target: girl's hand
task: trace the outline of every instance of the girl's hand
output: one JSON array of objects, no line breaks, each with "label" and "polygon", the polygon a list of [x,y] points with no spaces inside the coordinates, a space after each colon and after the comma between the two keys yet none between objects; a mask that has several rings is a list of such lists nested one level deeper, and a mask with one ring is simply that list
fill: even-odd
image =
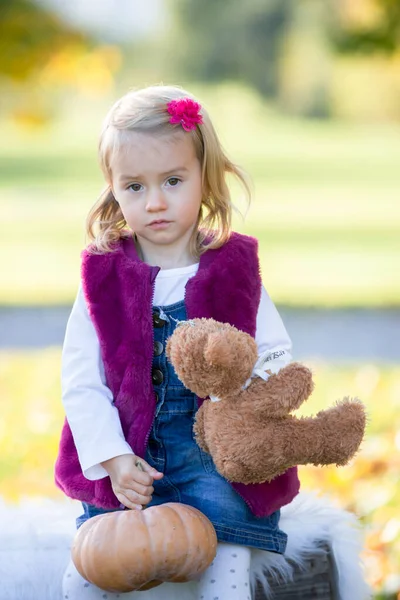
[{"label": "girl's hand", "polygon": [[154,489],[152,485],[154,479],[161,479],[164,474],[159,472],[148,464],[145,460],[133,454],[125,454],[110,459],[101,463],[109,475],[111,480],[113,490],[116,496],[121,503],[128,508],[139,510],[151,501]]}]

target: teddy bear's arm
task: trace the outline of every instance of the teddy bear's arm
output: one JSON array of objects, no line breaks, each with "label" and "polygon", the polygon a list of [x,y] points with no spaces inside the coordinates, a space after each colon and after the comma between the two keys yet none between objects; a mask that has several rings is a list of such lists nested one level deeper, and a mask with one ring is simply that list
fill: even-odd
[{"label": "teddy bear's arm", "polygon": [[[357,399],[345,398],[328,409],[321,411],[314,417],[296,417],[288,414],[286,418],[270,419],[266,418],[264,422],[258,418],[251,421],[250,414],[247,420],[248,430],[244,428],[242,423],[235,428],[235,423],[230,423],[229,428],[218,428],[218,441],[217,452],[213,458],[219,472],[229,480],[247,484],[268,481],[285,472],[289,467],[311,464],[315,466],[333,464],[340,466],[346,465],[358,450],[363,438],[366,421],[365,406]],[[233,438],[236,444],[231,444]]]},{"label": "teddy bear's arm", "polygon": [[267,418],[274,418],[285,417],[292,411],[300,407],[303,402],[309,397],[312,392],[314,386],[311,371],[303,365],[293,362],[281,369],[277,374],[271,374],[267,381],[260,378],[254,379],[248,388],[242,391],[239,395],[241,401],[251,402],[252,410],[260,416],[264,415]]}]

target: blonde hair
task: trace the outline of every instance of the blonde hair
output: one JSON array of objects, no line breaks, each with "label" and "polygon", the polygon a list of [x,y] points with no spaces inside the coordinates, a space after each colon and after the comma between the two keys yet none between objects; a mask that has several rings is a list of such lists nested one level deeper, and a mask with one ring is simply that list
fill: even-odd
[{"label": "blonde hair", "polygon": [[[129,133],[134,132],[159,134],[183,132],[182,125],[169,123],[170,116],[167,110],[167,103],[172,100],[188,97],[196,100],[192,95],[180,88],[173,86],[152,86],[128,92],[113,105],[106,117],[99,140],[98,153],[100,165],[108,185],[90,211],[87,220],[87,234],[92,243],[92,252],[111,252],[115,242],[124,237],[131,235],[118,203],[114,196],[110,185],[112,178],[111,164],[114,156],[125,142],[129,141]],[[233,175],[243,187],[249,203],[251,196],[249,181],[243,170],[230,161],[223,149],[207,112],[202,105],[201,112],[204,121],[193,130],[184,134],[192,137],[196,154],[201,166],[203,196],[197,224],[190,248],[192,255],[197,257],[207,250],[220,247],[228,240],[231,233],[232,210],[234,209],[227,181],[227,175]]]}]

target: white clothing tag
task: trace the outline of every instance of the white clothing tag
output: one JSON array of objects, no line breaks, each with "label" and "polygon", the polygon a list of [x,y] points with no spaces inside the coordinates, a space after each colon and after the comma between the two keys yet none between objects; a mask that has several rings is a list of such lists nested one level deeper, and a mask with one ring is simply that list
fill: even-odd
[{"label": "white clothing tag", "polygon": [[246,389],[250,385],[252,378],[259,377],[266,381],[270,378],[270,373],[265,372],[268,370],[271,371],[271,374],[277,374],[282,368],[288,364],[288,358],[286,350],[280,350],[272,352],[272,354],[268,349],[259,357],[253,369],[251,376],[244,384],[243,389]]},{"label": "white clothing tag", "polygon": [[[282,368],[288,364],[288,358],[290,361],[288,354],[285,350],[280,350],[272,352],[272,353],[268,350],[259,357],[253,369],[251,376],[245,383],[242,388],[244,390],[248,388],[253,378],[259,377],[265,381],[267,381],[271,374],[277,374]],[[221,401],[221,398],[211,395],[209,397],[211,402],[217,402]],[[266,373],[267,369],[272,373]]]}]

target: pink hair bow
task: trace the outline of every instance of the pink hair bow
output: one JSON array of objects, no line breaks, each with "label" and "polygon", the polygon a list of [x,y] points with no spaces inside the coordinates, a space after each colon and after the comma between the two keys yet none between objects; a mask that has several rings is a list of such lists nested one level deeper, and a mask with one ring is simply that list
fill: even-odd
[{"label": "pink hair bow", "polygon": [[203,120],[202,116],[199,112],[201,108],[200,104],[189,98],[184,98],[170,101],[167,105],[168,112],[171,116],[169,120],[171,124],[181,124],[185,131],[190,131],[195,129],[198,124],[202,124]]}]

